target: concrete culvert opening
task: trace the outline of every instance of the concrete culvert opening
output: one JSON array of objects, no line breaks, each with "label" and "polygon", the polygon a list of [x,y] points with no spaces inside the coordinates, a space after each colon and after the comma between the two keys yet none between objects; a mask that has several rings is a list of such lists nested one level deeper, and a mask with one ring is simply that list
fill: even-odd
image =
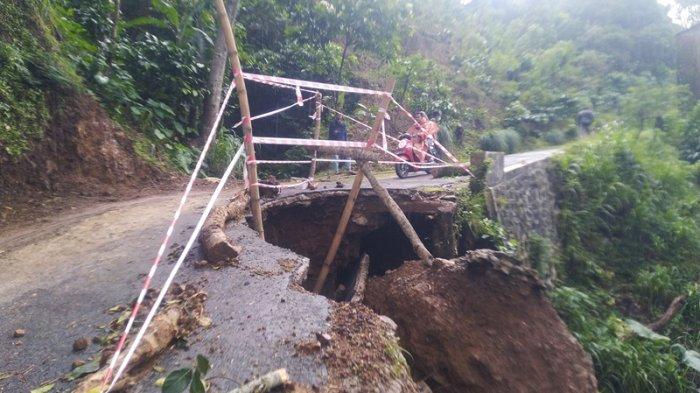
[{"label": "concrete culvert opening", "polygon": [[[322,292],[324,296],[340,301],[345,300],[346,292],[357,275],[361,258],[365,254],[370,256],[369,276],[378,276],[401,266],[405,261],[417,259],[409,241],[376,195],[370,191],[363,190],[358,198],[353,213]],[[276,199],[263,204],[263,216],[266,238],[269,243],[290,249],[310,259],[310,267],[304,287],[310,290],[315,282],[337,227],[340,216],[347,199],[348,191],[320,191]],[[453,195],[443,193],[426,193],[410,190],[398,190],[390,193],[402,209],[429,251],[435,256],[445,258],[455,257],[457,248],[453,228],[454,213],[456,205]]]}]

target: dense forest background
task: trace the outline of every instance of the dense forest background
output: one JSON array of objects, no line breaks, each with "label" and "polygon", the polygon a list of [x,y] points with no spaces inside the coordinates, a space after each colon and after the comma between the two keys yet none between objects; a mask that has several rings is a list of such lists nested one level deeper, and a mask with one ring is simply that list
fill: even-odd
[{"label": "dense forest background", "polygon": [[[440,114],[440,138],[463,158],[476,148],[510,152],[573,142],[568,153],[557,159],[554,174],[562,185],[560,192],[561,245],[556,247],[539,238],[526,245],[531,263],[545,275],[555,266],[558,273],[551,296],[557,309],[594,360],[601,392],[681,392],[697,390],[700,370],[700,296],[700,106],[685,85],[677,83],[675,35],[683,29],[667,17],[668,10],[653,0],[474,0],[467,3],[457,0],[400,1],[396,0],[229,0],[245,71],[381,89],[389,76],[397,80],[393,95],[409,109]],[[167,171],[190,171],[230,76],[210,0],[12,0],[0,2],[0,168],[36,164],[35,152],[48,155],[47,145],[59,153],[55,121],[91,108],[84,97],[96,102],[119,129],[119,142],[138,160]],[[310,105],[253,123],[256,134],[298,137],[311,135]],[[240,131],[228,128],[240,118],[233,98],[204,173],[216,176],[240,143]],[[253,113],[260,113],[294,103],[294,92],[248,83]],[[374,102],[349,95],[325,96],[326,103],[369,121]],[[673,299],[682,297],[684,306],[664,328],[655,333],[641,326],[659,318]],[[577,141],[576,113],[587,108],[595,112],[594,136]],[[687,24],[699,20],[700,7],[689,0],[676,3]],[[293,148],[260,150],[263,157],[303,158],[308,153]],[[303,174],[304,167],[267,170],[279,177]],[[399,133],[407,124],[394,115],[388,130]]]},{"label": "dense forest background", "polygon": [[[380,88],[390,74],[397,79],[395,97],[411,109],[441,114],[442,140],[509,152],[546,144],[559,144],[576,137],[575,114],[586,108],[597,113],[599,125],[615,120],[643,129],[672,130],[693,105],[686,87],[676,84],[674,35],[682,29],[666,16],[667,10],[652,0],[600,1],[567,1],[476,0],[466,4],[456,0],[404,1],[316,1],[230,0],[229,7],[237,8],[236,27],[246,71]],[[72,0],[31,2],[5,2],[1,14],[3,18],[0,83],[2,95],[0,138],[5,155],[18,156],[40,138],[48,116],[46,88],[70,88],[88,91],[100,101],[113,119],[136,133],[138,151],[150,161],[155,156],[184,170],[190,167],[201,142],[200,135],[211,123],[211,102],[218,103],[223,79],[230,80],[229,72],[221,72],[222,51],[211,1]],[[294,136],[309,135],[308,109],[256,124],[256,133]],[[251,97],[254,113],[289,104],[289,92],[250,84]],[[215,173],[237,143],[234,132],[222,137],[211,162]],[[366,118],[366,106],[358,106],[358,97],[329,97],[345,111]],[[225,123],[230,125],[237,117],[234,101]],[[285,154],[295,156],[304,152],[292,151]]]}]

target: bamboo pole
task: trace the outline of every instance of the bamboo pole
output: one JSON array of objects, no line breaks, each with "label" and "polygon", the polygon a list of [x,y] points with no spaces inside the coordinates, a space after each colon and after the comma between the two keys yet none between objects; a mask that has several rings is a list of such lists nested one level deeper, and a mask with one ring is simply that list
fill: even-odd
[{"label": "bamboo pole", "polygon": [[[338,248],[343,237],[355,203],[358,196],[363,178],[363,171],[358,171],[356,175],[336,231],[332,240],[331,245],[325,258],[314,288],[314,293],[320,293],[325,283],[328,274],[330,270],[330,266],[334,260],[338,250]],[[390,102],[390,95],[394,88],[395,80],[390,78],[385,88],[386,94],[381,98],[378,112],[367,142],[367,147],[373,146],[376,141],[379,132],[387,109]]]},{"label": "bamboo pole", "polygon": [[369,181],[373,189],[387,208],[401,229],[408,238],[416,254],[420,259],[428,264],[432,264],[433,257],[424,245],[413,227],[399,206],[390,195],[386,188],[381,185],[370,169],[370,163],[366,161],[360,165],[360,170]]},{"label": "bamboo pole", "polygon": [[[319,139],[320,137],[321,122],[322,110],[322,103],[321,98],[322,98],[320,93],[316,93],[315,102],[315,118],[314,139]],[[311,179],[315,178],[317,152],[318,151],[314,150],[311,165],[310,172],[308,177]]]},{"label": "bamboo pole", "polygon": [[235,38],[223,0],[215,0],[214,3],[216,7],[220,26],[225,38],[229,56],[233,69],[236,87],[239,101],[241,116],[243,120],[242,126],[244,134],[244,143],[246,154],[246,162],[250,192],[250,203],[256,231],[258,232],[260,238],[264,240],[264,232],[260,204],[260,197],[258,183],[257,171],[253,141],[252,127],[250,110],[246,88],[237,48]]}]

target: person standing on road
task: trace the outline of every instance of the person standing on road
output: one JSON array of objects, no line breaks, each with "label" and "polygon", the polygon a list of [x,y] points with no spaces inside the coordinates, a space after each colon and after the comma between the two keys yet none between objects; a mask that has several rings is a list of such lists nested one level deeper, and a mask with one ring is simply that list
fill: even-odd
[{"label": "person standing on road", "polygon": [[[347,141],[347,128],[343,120],[343,116],[337,113],[332,120],[329,126],[329,139],[337,141]],[[335,174],[339,174],[339,164],[336,160],[331,163],[331,168]],[[351,166],[351,162],[342,162],[340,167],[344,166],[349,173],[352,173]],[[333,160],[347,159],[337,154],[333,156]]]}]

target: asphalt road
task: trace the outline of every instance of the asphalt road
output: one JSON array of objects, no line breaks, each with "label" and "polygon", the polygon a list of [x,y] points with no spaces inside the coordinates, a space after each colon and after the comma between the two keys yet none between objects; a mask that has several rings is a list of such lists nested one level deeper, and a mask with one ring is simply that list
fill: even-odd
[{"label": "asphalt road", "polygon": [[[160,196],[99,205],[77,212],[60,214],[43,222],[0,234],[0,371],[0,392],[24,392],[65,375],[73,361],[95,355],[102,348],[92,343],[85,352],[72,352],[72,343],[79,337],[91,338],[103,334],[102,327],[114,318],[107,310],[115,305],[128,303],[137,295],[180,197],[179,192]],[[232,268],[224,274],[193,274],[194,270],[183,268],[184,274],[179,280],[206,278],[214,296],[207,304],[215,323],[238,333],[226,338],[207,336],[206,332],[192,345],[204,352],[206,343],[217,342],[220,348],[228,348],[231,354],[226,362],[218,354],[212,354],[220,366],[241,365],[240,369],[227,377],[239,382],[260,371],[265,372],[279,364],[290,364],[293,350],[283,337],[294,334],[303,338],[323,328],[327,311],[326,298],[288,294],[289,272],[280,273],[277,264],[281,254],[293,259],[289,252],[278,249],[270,254],[270,245],[259,243],[247,227],[232,228],[231,236],[247,241],[249,251],[242,258],[243,275]],[[209,196],[209,192],[198,191],[193,193],[174,233],[170,251],[185,243]],[[387,188],[453,188],[465,183],[461,177],[433,179],[429,176],[417,174],[407,179],[398,179],[390,173],[379,174]],[[322,366],[295,359],[296,372],[301,380],[314,383],[324,376]],[[507,156],[506,167],[511,168],[547,157],[557,151],[551,149]],[[171,367],[189,362],[193,352],[182,352],[169,359],[166,366]],[[155,288],[161,284],[176,254],[165,261],[154,281]],[[318,190],[336,188],[336,181],[319,183]],[[352,182],[351,175],[338,178],[346,189]],[[13,338],[15,329],[26,329],[25,337]],[[273,278],[255,272],[270,271]],[[195,248],[191,257],[196,259],[199,251]],[[294,323],[280,324],[280,318]],[[285,195],[302,191],[286,190]]]}]

